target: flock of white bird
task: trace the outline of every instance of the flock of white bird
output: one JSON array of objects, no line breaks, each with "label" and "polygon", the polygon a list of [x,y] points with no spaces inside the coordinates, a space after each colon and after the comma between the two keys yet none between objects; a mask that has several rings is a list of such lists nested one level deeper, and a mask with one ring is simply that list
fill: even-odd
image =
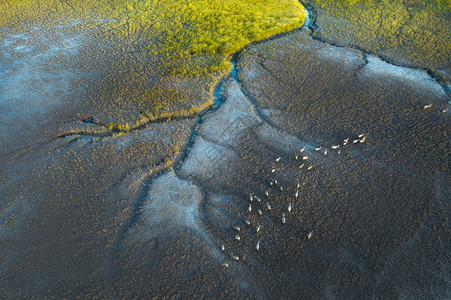
[{"label": "flock of white bird", "polygon": [[[247,215],[250,217],[244,220],[246,227],[255,229],[255,233],[259,233],[261,230],[261,226],[258,221],[252,222],[250,221],[252,214],[256,214],[260,218],[263,214],[262,208],[270,212],[273,208],[270,202],[270,191],[266,190],[263,197],[268,201],[264,201],[254,193],[249,194],[247,209]],[[330,150],[340,154],[343,148],[352,144],[364,143],[367,139],[367,134],[359,134],[357,138],[352,140],[349,138],[344,139],[342,143],[330,146]],[[292,201],[283,209],[280,220],[282,225],[287,223],[287,218],[293,211],[293,205],[300,195],[300,184],[297,183]],[[309,158],[305,151],[305,146],[294,156],[295,160],[301,160],[302,164],[298,165],[301,170],[306,164]],[[240,233],[242,229],[238,225],[233,227],[234,234],[234,238],[238,243],[242,240]],[[276,178],[268,182],[272,188],[276,187],[281,191],[283,191],[283,187]],[[275,164],[271,167],[270,171],[271,175],[277,171],[276,165],[281,161],[281,157],[275,158]],[[320,152],[324,155],[328,155],[328,148],[318,147],[313,151]],[[236,261],[240,261],[240,257],[232,252],[230,252],[230,258]],[[259,238],[255,245],[255,250],[260,252],[261,245],[261,241]],[[307,239],[311,239],[314,231],[311,231],[306,235]],[[223,252],[226,252],[226,247],[222,243],[220,247]],[[230,265],[226,262],[222,263],[222,267],[227,267]],[[306,169],[311,170],[314,165],[308,165]],[[266,202],[265,206],[261,202]]]}]

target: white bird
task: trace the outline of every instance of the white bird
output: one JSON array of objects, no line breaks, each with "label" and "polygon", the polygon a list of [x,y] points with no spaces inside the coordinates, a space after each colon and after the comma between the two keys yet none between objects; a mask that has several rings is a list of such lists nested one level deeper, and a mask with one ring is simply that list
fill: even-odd
[{"label": "white bird", "polygon": [[257,211],[259,215],[262,215],[262,212],[259,208]]},{"label": "white bird", "polygon": [[425,105],[423,108],[423,109],[427,109],[433,106],[431,105],[433,104],[427,104],[429,105]]},{"label": "white bird", "polygon": [[233,259],[237,261],[239,260],[239,256],[235,255],[232,254],[234,253],[231,254]]},{"label": "white bird", "polygon": [[330,148],[334,149],[338,149],[339,147],[339,145],[334,145]]},{"label": "white bird", "polygon": [[258,241],[256,245],[256,250],[258,251],[260,247],[260,241]]},{"label": "white bird", "polygon": [[269,196],[269,192],[267,191],[265,191],[265,195],[268,196]]},{"label": "white bird", "polygon": [[299,182],[298,184],[297,182],[297,188],[301,187],[300,186]]},{"label": "white bird", "polygon": [[338,154],[341,154],[341,150],[340,151],[339,149]]},{"label": "white bird", "polygon": [[283,191],[283,187],[281,186],[280,185],[280,190]]},{"label": "white bird", "polygon": [[305,149],[305,147],[304,147],[300,150],[301,154]]},{"label": "white bird", "polygon": [[308,156],[303,156],[302,158],[303,160],[307,160],[308,158]]},{"label": "white bird", "polygon": [[297,156],[296,154],[295,159],[298,160],[298,155]]},{"label": "white bird", "polygon": [[261,227],[259,224],[256,229],[257,234],[260,230],[261,228]]},{"label": "white bird", "polygon": [[348,138],[343,141],[346,143],[349,141],[349,138]]},{"label": "white bird", "polygon": [[278,157],[276,160],[276,162],[280,161],[281,157]]},{"label": "white bird", "polygon": [[266,205],[269,211],[270,209],[271,211],[271,207],[268,201],[267,204],[268,205]]},{"label": "white bird", "polygon": [[235,226],[234,229],[238,231],[240,231],[240,227],[239,226]]},{"label": "white bird", "polygon": [[221,250],[224,251],[225,249],[225,247],[222,243],[221,245]]},{"label": "white bird", "polygon": [[256,200],[259,202],[261,202],[261,199],[257,196],[255,196]]},{"label": "white bird", "polygon": [[277,179],[273,182],[276,184],[278,184],[278,180]]},{"label": "white bird", "polygon": [[315,151],[317,151],[321,150],[321,147],[317,147],[319,148],[315,148]]},{"label": "white bird", "polygon": [[291,212],[292,207],[290,202],[287,209],[289,213],[290,212]]},{"label": "white bird", "polygon": [[272,169],[271,172],[274,173],[275,171],[275,169]]},{"label": "white bird", "polygon": [[298,189],[295,193],[295,198],[297,198],[299,193]]},{"label": "white bird", "polygon": [[328,151],[327,152],[327,148],[324,152],[324,155],[326,155]]},{"label": "white bird", "polygon": [[248,209],[249,213],[250,212],[252,211],[252,207],[251,204],[249,204]]},{"label": "white bird", "polygon": [[285,214],[283,212],[282,214],[282,223],[285,224],[286,220]]},{"label": "white bird", "polygon": [[359,142],[359,140],[353,140],[353,143],[355,143]]},{"label": "white bird", "polygon": [[361,138],[365,135],[363,134],[358,135],[359,138]]},{"label": "white bird", "polygon": [[227,268],[229,266],[228,263],[222,263],[221,266]]},{"label": "white bird", "polygon": [[250,201],[252,202],[253,201],[253,197],[251,193],[250,195]]},{"label": "white bird", "polygon": [[245,220],[246,225],[250,226],[249,225],[251,224],[249,220]]},{"label": "white bird", "polygon": [[236,241],[237,240],[240,241],[240,237],[237,233],[235,236]]},{"label": "white bird", "polygon": [[303,164],[298,168],[302,169],[303,168],[305,164]]},{"label": "white bird", "polygon": [[312,235],[312,232],[309,232],[307,236],[308,239],[310,239]]},{"label": "white bird", "polygon": [[308,167],[307,170],[313,169],[312,168],[313,166],[312,165]]},{"label": "white bird", "polygon": [[270,183],[271,186],[274,184],[271,180]]}]

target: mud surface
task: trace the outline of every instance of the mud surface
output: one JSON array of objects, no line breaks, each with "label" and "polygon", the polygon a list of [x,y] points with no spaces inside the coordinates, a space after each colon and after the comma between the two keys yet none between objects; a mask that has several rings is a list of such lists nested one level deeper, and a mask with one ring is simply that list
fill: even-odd
[{"label": "mud surface", "polygon": [[[50,50],[21,55],[24,36],[2,38],[1,64],[0,85],[1,113],[0,216],[0,297],[5,298],[149,298],[167,298],[335,299],[400,298],[449,299],[449,195],[449,100],[443,85],[424,71],[394,65],[356,49],[334,46],[312,38],[310,30],[302,29],[249,46],[234,58],[235,67],[232,73],[221,81],[216,106],[200,114],[146,121],[130,129],[108,127],[106,123],[118,120],[135,120],[146,103],[138,102],[116,107],[113,99],[99,98],[83,84],[73,85],[73,81],[90,82],[96,78],[95,67],[74,73],[70,68],[84,36],[63,36],[55,44],[59,58],[42,67],[39,55],[52,55]],[[189,91],[190,83],[176,84],[176,93],[198,102],[197,95],[204,95],[205,78],[191,84],[200,88]]]}]

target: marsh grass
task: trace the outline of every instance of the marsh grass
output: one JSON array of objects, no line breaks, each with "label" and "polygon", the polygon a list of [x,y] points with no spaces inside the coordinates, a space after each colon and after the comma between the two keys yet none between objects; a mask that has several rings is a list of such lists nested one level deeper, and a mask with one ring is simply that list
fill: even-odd
[{"label": "marsh grass", "polygon": [[64,23],[68,20],[83,20],[96,27],[103,36],[116,39],[133,40],[139,39],[149,41],[139,45],[150,54],[168,53],[173,57],[188,59],[201,54],[210,58],[205,61],[197,60],[193,64],[172,68],[171,72],[183,76],[193,76],[230,68],[226,58],[250,42],[268,37],[301,26],[306,16],[306,12],[297,0],[250,0],[246,1],[234,0],[223,1],[219,0],[180,1],[176,0],[131,0],[127,1],[109,0],[64,0],[7,0],[0,3],[0,27],[45,26]]}]

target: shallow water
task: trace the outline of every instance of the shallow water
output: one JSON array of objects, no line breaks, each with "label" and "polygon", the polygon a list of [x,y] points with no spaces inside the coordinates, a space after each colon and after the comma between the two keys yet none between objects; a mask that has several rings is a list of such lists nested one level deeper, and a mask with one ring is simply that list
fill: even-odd
[{"label": "shallow water", "polygon": [[[221,105],[221,96],[223,85],[223,83],[221,83],[218,87],[215,93],[215,100],[216,98],[215,105],[217,106]],[[234,79],[237,79],[237,75],[236,62],[234,59],[231,63],[232,65],[231,77]]]},{"label": "shallow water", "polygon": [[308,10],[304,7],[305,10],[307,14],[306,18],[304,22],[303,28],[307,28],[309,27],[310,19],[310,14]]}]

